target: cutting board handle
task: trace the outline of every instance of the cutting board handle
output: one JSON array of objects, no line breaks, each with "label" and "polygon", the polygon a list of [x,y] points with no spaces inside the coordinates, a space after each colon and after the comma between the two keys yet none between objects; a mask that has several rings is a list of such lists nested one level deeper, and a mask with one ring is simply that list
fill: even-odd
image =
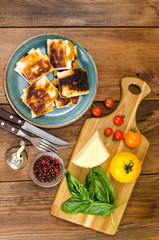
[{"label": "cutting board handle", "polygon": [[[126,120],[126,116],[129,120],[129,123],[127,122],[128,125],[136,125],[136,114],[138,107],[141,102],[151,91],[151,89],[149,85],[143,80],[137,77],[125,77],[121,79],[121,88],[122,92],[121,97],[119,104],[117,108],[113,113],[116,115],[118,114],[121,115],[126,115],[125,120]],[[139,94],[133,94],[130,90],[129,86],[132,86],[130,85],[134,85],[141,90]]]},{"label": "cutting board handle", "polygon": [[[137,77],[125,77],[121,79],[121,83],[122,93],[123,94],[125,95],[127,92],[127,90],[129,94],[134,95],[135,98],[140,98],[140,102],[151,92],[151,88],[150,87],[147,83],[147,82]],[[134,94],[130,92],[129,87],[129,86],[133,85],[134,85],[138,87],[139,88],[141,92],[138,94]]]}]

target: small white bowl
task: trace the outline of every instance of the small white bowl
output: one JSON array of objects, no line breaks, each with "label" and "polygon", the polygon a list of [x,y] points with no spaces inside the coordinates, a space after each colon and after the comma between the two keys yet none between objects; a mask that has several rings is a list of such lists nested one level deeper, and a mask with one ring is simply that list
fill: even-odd
[{"label": "small white bowl", "polygon": [[[34,182],[36,184],[42,187],[52,187],[58,184],[62,179],[64,175],[65,169],[63,161],[57,154],[53,152],[49,152],[45,151],[46,152],[42,152],[37,155],[32,161],[30,165],[30,176]],[[39,158],[43,156],[44,155],[45,155],[53,157],[58,160],[62,167],[62,169],[59,174],[55,179],[55,180],[52,181],[48,183],[44,182],[40,182],[36,177],[34,174],[33,169],[34,164]]]}]

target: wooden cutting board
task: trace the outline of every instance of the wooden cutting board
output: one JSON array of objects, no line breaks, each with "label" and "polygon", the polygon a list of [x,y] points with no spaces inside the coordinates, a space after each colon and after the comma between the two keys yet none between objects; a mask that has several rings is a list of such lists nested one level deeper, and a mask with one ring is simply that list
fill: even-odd
[{"label": "wooden cutting board", "polygon": [[[69,162],[67,169],[69,169],[72,175],[75,177],[83,184],[88,170],[77,166],[73,164],[71,159],[78,153],[95,132],[97,129],[100,135],[110,154],[110,158],[99,167],[104,169],[108,176],[113,186],[115,193],[115,205],[129,199],[130,197],[136,181],[127,184],[123,184],[118,182],[110,175],[109,168],[110,161],[114,155],[118,152],[125,151],[134,153],[138,157],[142,165],[149,146],[148,140],[142,135],[142,140],[141,145],[134,149],[129,148],[125,145],[124,140],[118,141],[112,141],[112,137],[104,137],[104,129],[111,126],[114,131],[118,129],[122,130],[125,133],[132,128],[137,128],[136,119],[136,114],[138,107],[140,103],[151,91],[151,89],[147,83],[139,78],[135,77],[125,77],[121,79],[121,85],[122,93],[120,102],[118,106],[115,111],[108,115],[104,117],[95,117],[87,119],[84,124],[81,131]],[[60,208],[61,204],[69,198],[71,197],[67,187],[65,176],[60,185],[54,200],[51,210],[51,214],[55,216],[60,218],[85,227],[90,228],[103,233],[111,235],[115,234],[115,231],[112,225],[111,217],[107,215],[105,219],[100,216],[85,215],[80,213],[72,215],[64,213]],[[128,202],[127,202],[117,208],[113,213],[115,225],[118,227],[122,217],[125,209]],[[125,115],[124,122],[121,126],[116,126],[113,122],[114,115]],[[138,95],[132,94],[129,89],[131,85],[136,85],[141,91]]]}]

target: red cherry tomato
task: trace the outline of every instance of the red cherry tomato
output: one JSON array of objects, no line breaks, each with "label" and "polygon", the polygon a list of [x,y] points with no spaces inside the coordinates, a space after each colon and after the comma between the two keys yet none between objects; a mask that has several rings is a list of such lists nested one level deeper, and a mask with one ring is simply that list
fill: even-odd
[{"label": "red cherry tomato", "polygon": [[105,107],[109,108],[113,107],[114,103],[114,100],[113,99],[109,97],[110,98],[106,98],[104,103]]},{"label": "red cherry tomato", "polygon": [[102,108],[98,106],[94,107],[92,110],[92,114],[97,117],[101,115],[102,113]]},{"label": "red cherry tomato", "polygon": [[109,127],[104,130],[104,134],[107,138],[107,136],[111,136],[113,132],[112,128]]},{"label": "red cherry tomato", "polygon": [[120,130],[116,130],[118,131],[115,131],[113,136],[113,140],[118,140],[118,141],[122,139],[123,139],[124,135],[124,133]]},{"label": "red cherry tomato", "polygon": [[121,115],[118,115],[114,117],[113,122],[117,125],[119,126],[120,125],[123,123],[124,119],[125,116]]}]

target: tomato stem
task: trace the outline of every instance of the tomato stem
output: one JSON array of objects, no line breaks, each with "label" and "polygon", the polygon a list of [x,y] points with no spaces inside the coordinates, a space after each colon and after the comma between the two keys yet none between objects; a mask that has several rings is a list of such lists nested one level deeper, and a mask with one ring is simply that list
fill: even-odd
[{"label": "tomato stem", "polygon": [[131,159],[130,162],[127,164],[125,164],[125,162],[123,167],[126,173],[126,174],[130,174],[128,173],[131,172],[134,165],[134,164]]},{"label": "tomato stem", "polygon": [[104,133],[105,137],[110,137],[110,135],[106,133]]},{"label": "tomato stem", "polygon": [[92,108],[94,108],[98,106],[98,104],[93,103],[92,106]]},{"label": "tomato stem", "polygon": [[132,132],[136,132],[139,131],[135,128],[131,128],[131,129]]},{"label": "tomato stem", "polygon": [[118,141],[113,135],[112,140],[113,141]]},{"label": "tomato stem", "polygon": [[111,100],[108,100],[107,103],[110,107],[111,105]]}]

